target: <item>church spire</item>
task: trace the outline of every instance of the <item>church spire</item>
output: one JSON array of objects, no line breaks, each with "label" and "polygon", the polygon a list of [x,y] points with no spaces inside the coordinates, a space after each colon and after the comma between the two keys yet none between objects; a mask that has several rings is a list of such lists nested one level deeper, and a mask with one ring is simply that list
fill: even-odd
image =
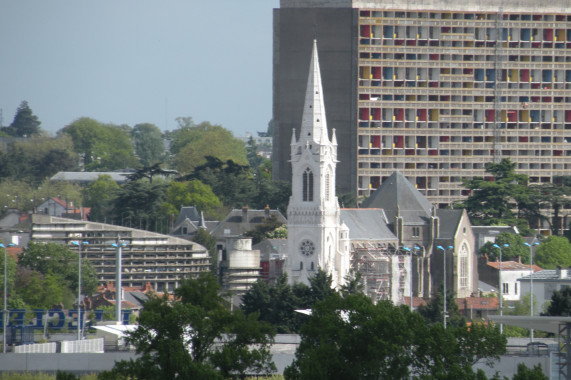
[{"label": "church spire", "polygon": [[308,79],[305,98],[301,129],[299,137],[300,141],[313,141],[319,144],[329,143],[323,95],[317,48],[317,42],[315,39],[313,43],[313,48]]}]

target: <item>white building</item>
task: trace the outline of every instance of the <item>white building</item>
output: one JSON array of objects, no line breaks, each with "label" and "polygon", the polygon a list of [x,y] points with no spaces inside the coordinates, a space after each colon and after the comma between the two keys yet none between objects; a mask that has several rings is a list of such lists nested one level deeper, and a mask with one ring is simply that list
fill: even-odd
[{"label": "white building", "polygon": [[346,276],[349,272],[350,260],[348,229],[340,223],[340,209],[335,192],[337,155],[337,143],[334,129],[330,141],[328,133],[317,50],[317,42],[314,41],[306,92],[301,127],[298,138],[294,129],[291,135],[292,193],[287,211],[288,227],[288,255],[286,269],[290,283],[309,283],[309,279],[319,268],[332,275],[333,285],[337,287],[343,284]]},{"label": "white building", "polygon": [[528,275],[519,279],[522,294],[530,293],[530,278],[533,277],[534,315],[538,315],[539,312],[543,311],[545,304],[550,301],[553,294],[556,290],[561,290],[562,288],[571,286],[571,274],[568,269],[558,269],[554,270],[544,270],[535,272],[532,276]]}]

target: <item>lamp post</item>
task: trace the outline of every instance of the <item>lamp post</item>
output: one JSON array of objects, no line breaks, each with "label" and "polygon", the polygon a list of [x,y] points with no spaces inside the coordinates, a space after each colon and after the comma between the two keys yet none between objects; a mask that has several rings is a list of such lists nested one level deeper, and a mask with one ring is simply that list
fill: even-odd
[{"label": "lamp post", "polygon": [[116,243],[113,243],[112,246],[116,248],[116,301],[115,316],[117,324],[122,324],[121,315],[122,291],[122,248],[127,245],[122,242],[118,238]]},{"label": "lamp post", "polygon": [[[499,294],[499,298],[500,316],[503,316],[503,294],[502,273],[502,247],[509,247],[509,244],[504,244],[501,246],[497,244],[494,244],[493,247],[498,248],[500,251],[499,262],[499,284],[498,288]],[[500,333],[503,334],[503,324],[500,324]]]},{"label": "lamp post", "polygon": [[[524,244],[529,247],[530,251],[530,317],[533,317],[533,272],[534,274],[533,267],[533,246],[535,245],[539,245],[538,241],[537,243],[537,238],[534,238],[531,244],[530,244],[526,242]],[[534,330],[532,327],[530,330],[530,342],[533,342],[534,336]]]},{"label": "lamp post", "polygon": [[410,264],[409,277],[410,297],[410,310],[412,313],[413,309],[413,300],[412,302],[413,296],[413,287],[412,268],[412,253],[411,249],[403,245],[402,249],[410,254]]},{"label": "lamp post", "polygon": [[78,308],[77,331],[77,340],[81,340],[81,320],[82,322],[81,315],[81,288],[82,266],[82,248],[81,250],[82,245],[88,245],[89,243],[85,241],[81,242],[77,241],[72,241],[72,244],[78,246]]},{"label": "lamp post", "polygon": [[[0,243],[0,247],[2,247],[4,251],[4,283],[3,316],[3,353],[6,353],[6,345],[7,337],[6,333],[8,321],[7,314],[8,314],[7,305],[7,293],[8,295],[7,289],[8,285],[7,278],[8,271],[7,270],[7,250],[4,244]],[[14,246],[14,244],[8,244],[8,246]]]},{"label": "lamp post", "polygon": [[437,249],[439,249],[443,251],[443,290],[444,293],[443,298],[443,319],[444,327],[446,330],[447,324],[447,288],[446,279],[447,275],[446,270],[446,251],[447,249],[451,249],[455,248],[452,246],[448,246],[445,250],[445,248],[441,246],[437,246]]}]

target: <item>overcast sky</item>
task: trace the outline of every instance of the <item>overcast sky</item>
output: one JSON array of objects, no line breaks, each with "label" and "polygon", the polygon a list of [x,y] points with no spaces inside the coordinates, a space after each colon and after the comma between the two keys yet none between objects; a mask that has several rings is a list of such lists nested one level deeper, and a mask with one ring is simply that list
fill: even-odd
[{"label": "overcast sky", "polygon": [[279,7],[279,0],[94,0],[0,0],[0,105],[4,127],[12,122],[18,105],[25,99],[42,124],[42,129],[54,133],[79,117],[89,117],[105,123],[134,125],[145,122],[153,123],[163,130],[176,129],[176,116],[191,116],[195,122],[207,121],[224,126],[238,136],[266,130],[272,111],[272,9]]}]

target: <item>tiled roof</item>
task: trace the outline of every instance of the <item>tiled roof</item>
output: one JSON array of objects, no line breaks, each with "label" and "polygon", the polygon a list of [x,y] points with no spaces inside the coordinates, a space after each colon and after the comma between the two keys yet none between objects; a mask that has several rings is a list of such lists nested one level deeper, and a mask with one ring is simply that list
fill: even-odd
[{"label": "tiled roof", "polygon": [[[502,261],[502,271],[511,271],[509,270],[518,271],[525,270],[529,271],[530,270],[530,266],[526,264],[524,264],[514,261]],[[487,265],[497,270],[499,270],[500,264],[499,262],[488,262]],[[543,269],[533,264],[534,272],[540,271]]]},{"label": "tiled roof", "polygon": [[469,297],[465,298],[458,298],[455,300],[460,310],[470,310],[468,309],[477,310],[495,310],[499,308],[499,302],[498,298],[492,297]]}]

